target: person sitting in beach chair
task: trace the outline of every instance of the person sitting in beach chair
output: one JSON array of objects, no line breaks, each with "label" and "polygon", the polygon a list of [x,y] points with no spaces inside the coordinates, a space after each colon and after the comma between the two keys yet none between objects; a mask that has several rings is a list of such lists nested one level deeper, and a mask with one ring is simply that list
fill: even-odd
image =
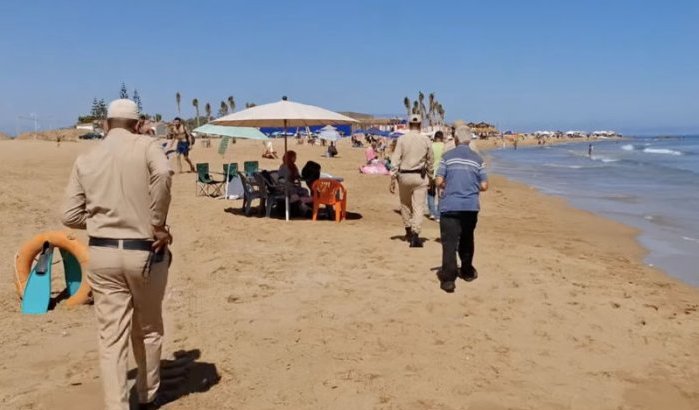
[{"label": "person sitting in beach chair", "polygon": [[329,158],[333,158],[337,156],[338,155],[338,151],[336,145],[331,141],[328,147],[327,151],[327,155]]},{"label": "person sitting in beach chair", "polygon": [[372,143],[366,148],[365,152],[366,164],[370,165],[377,161],[376,147],[376,143]]},{"label": "person sitting in beach chair", "polygon": [[278,157],[273,147],[273,145],[271,141],[269,141],[265,143],[265,150],[262,155],[263,158],[272,159],[278,159]]},{"label": "person sitting in beach chair", "polygon": [[353,148],[358,148],[363,147],[363,144],[359,137],[356,135],[352,135],[351,138],[351,143]]},{"label": "person sitting in beach chair", "polygon": [[301,176],[296,165],[296,160],[297,156],[295,151],[287,151],[283,157],[283,161],[279,169],[278,174],[280,181],[283,180],[289,193],[290,203],[300,202],[300,207],[302,212],[306,213],[311,210],[308,206],[312,201],[309,191],[301,186]]},{"label": "person sitting in beach chair", "polygon": [[321,173],[321,165],[316,162],[312,161],[308,161],[303,168],[301,172],[301,177],[306,184],[309,189],[312,189],[313,184],[316,180],[320,179]]}]

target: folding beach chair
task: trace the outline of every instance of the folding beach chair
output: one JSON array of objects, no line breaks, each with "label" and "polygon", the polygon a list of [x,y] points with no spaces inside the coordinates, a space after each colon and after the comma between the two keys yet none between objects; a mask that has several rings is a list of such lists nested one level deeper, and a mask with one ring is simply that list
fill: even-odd
[{"label": "folding beach chair", "polygon": [[346,219],[347,191],[341,183],[333,179],[318,179],[313,184],[311,193],[313,200],[313,209],[312,220],[316,221],[318,214],[321,205],[326,205],[333,208],[335,216],[335,220],[339,223],[342,219]]},{"label": "folding beach chair", "polygon": [[246,176],[248,177],[252,177],[259,169],[259,162],[257,161],[245,161],[244,164],[244,171]]},{"label": "folding beach chair", "polygon": [[221,190],[225,181],[219,181],[212,179],[209,173],[209,163],[196,163],[197,176],[195,192],[195,196],[217,196],[221,195]]}]

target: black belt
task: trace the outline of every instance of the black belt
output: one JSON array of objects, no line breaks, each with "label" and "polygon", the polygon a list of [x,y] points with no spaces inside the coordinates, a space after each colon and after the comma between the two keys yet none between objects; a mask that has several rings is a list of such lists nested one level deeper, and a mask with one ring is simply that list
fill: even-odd
[{"label": "black belt", "polygon": [[119,249],[121,244],[121,248],[125,250],[130,250],[151,251],[154,240],[134,239],[112,239],[89,237],[89,246],[113,248]]},{"label": "black belt", "polygon": [[399,170],[399,173],[404,174],[415,174],[422,173],[423,171],[423,169],[418,169],[414,170]]}]

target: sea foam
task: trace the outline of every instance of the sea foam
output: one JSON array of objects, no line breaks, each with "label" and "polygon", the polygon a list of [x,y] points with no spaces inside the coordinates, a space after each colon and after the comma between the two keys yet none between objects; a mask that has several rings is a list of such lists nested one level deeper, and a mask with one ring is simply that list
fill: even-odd
[{"label": "sea foam", "polygon": [[654,154],[676,155],[677,156],[682,155],[684,154],[680,151],[672,150],[673,149],[657,148],[644,148],[642,152]]}]

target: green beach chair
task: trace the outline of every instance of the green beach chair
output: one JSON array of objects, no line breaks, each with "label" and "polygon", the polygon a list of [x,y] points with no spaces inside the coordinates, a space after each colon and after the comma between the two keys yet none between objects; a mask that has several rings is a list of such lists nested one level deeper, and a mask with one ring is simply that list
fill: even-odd
[{"label": "green beach chair", "polygon": [[197,175],[195,192],[195,196],[221,196],[221,190],[225,181],[218,181],[211,178],[209,171],[209,163],[197,163],[196,165]]},{"label": "green beach chair", "polygon": [[257,161],[245,161],[244,164],[244,171],[246,176],[248,177],[252,177],[259,169],[259,162]]}]

